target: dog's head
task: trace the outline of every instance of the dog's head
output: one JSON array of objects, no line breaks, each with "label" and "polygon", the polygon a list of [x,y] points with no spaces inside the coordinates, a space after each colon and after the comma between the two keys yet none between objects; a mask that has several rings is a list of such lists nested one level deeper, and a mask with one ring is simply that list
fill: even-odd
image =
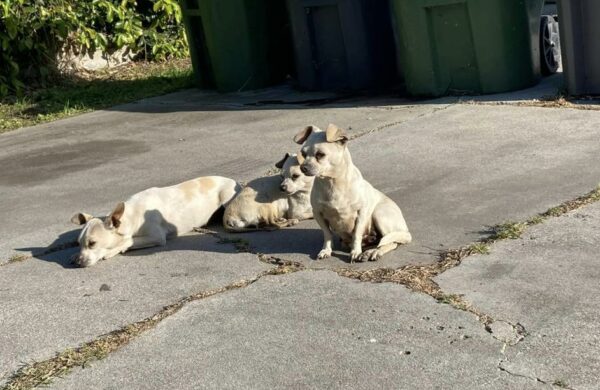
[{"label": "dog's head", "polygon": [[94,217],[85,213],[76,213],[70,221],[78,225],[84,225],[78,238],[80,249],[79,255],[75,258],[74,263],[81,267],[87,267],[93,265],[107,256],[109,252],[120,246],[124,242],[124,237],[118,231],[124,211],[125,205],[121,202],[116,207],[112,213],[106,217]]},{"label": "dog's head", "polygon": [[347,152],[346,144],[349,138],[343,130],[332,124],[324,131],[315,126],[308,126],[294,137],[295,142],[302,145],[301,156],[304,160],[300,166],[302,173],[308,176],[334,177],[338,171],[345,163],[344,157]]},{"label": "dog's head", "polygon": [[286,153],[286,154],[282,160],[275,164],[276,167],[281,169],[281,173],[282,181],[280,187],[281,191],[288,195],[292,195],[300,191],[309,192],[312,188],[314,180],[314,176],[306,176],[301,170],[301,163],[304,161],[302,157],[295,154]]}]

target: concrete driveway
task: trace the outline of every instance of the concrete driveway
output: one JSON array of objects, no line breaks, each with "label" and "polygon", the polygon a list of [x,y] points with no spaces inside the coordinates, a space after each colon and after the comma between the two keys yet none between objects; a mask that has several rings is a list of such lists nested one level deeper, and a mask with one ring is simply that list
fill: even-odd
[{"label": "concrete driveway", "polygon": [[[600,211],[595,193],[573,203],[600,183],[600,111],[540,106],[535,90],[465,103],[454,99],[415,102],[392,97],[339,99],[276,88],[254,93],[219,95],[190,90],[0,135],[0,215],[5,222],[0,227],[0,386],[6,389],[27,389],[49,383],[56,389],[271,388],[562,388],[595,389],[598,385],[600,333],[598,256]],[[355,163],[369,181],[400,204],[415,240],[376,263],[350,264],[346,253],[339,251],[331,259],[314,261],[323,237],[313,220],[285,230],[236,235],[224,233],[218,225],[208,226],[212,233],[194,233],[171,241],[165,248],[134,251],[82,270],[68,264],[78,230],[68,222],[74,212],[108,213],[115,203],[144,188],[173,184],[200,175],[224,175],[243,182],[267,174],[284,153],[298,150],[291,137],[308,123],[324,127],[331,122],[347,129],[354,138],[349,145]],[[483,254],[457,250],[492,237],[493,225],[517,221],[515,238],[477,246]],[[561,204],[555,211],[531,222],[531,218]]]}]

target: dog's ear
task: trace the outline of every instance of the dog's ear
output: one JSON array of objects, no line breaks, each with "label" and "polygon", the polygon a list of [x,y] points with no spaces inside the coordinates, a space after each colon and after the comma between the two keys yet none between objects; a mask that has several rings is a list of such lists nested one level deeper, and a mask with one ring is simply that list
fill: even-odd
[{"label": "dog's ear", "polygon": [[295,135],[293,141],[301,145],[305,142],[312,133],[318,131],[317,127],[313,125],[309,125],[301,131]]},{"label": "dog's ear", "polygon": [[70,220],[73,223],[77,225],[82,225],[86,223],[93,218],[93,216],[85,213],[78,213],[74,214]]},{"label": "dog's ear", "polygon": [[118,228],[121,224],[121,219],[124,213],[125,207],[125,206],[123,202],[119,202],[111,214],[106,218],[105,223],[107,227],[112,228],[110,227]]},{"label": "dog's ear", "polygon": [[290,156],[290,154],[288,153],[286,153],[282,160],[281,160],[275,164],[275,167],[279,169],[282,169],[285,163]]},{"label": "dog's ear", "polygon": [[340,128],[333,124],[330,124],[327,129],[326,132],[326,138],[327,142],[333,143],[335,142],[340,143],[343,145],[348,141],[348,137],[343,129]]},{"label": "dog's ear", "polygon": [[302,155],[301,153],[300,153],[296,155],[296,157],[298,161],[299,165],[304,164],[302,163],[306,160],[305,159]]}]

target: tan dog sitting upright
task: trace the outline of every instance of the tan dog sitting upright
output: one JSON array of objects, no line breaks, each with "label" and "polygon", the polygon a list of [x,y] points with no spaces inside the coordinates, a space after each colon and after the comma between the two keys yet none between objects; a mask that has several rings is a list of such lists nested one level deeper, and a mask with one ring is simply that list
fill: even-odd
[{"label": "tan dog sitting upright", "polygon": [[[305,160],[301,166],[302,172],[309,176],[316,176],[311,198],[314,216],[324,233],[324,246],[316,258],[321,259],[331,256],[332,251],[332,233],[337,234],[343,242],[351,247],[351,261],[375,261],[401,244],[410,243],[412,238],[400,209],[396,203],[365,180],[358,169],[353,163],[347,145],[348,138],[344,131],[334,125],[330,125],[325,132],[314,126],[309,126],[295,136],[294,141],[302,145],[301,153]],[[370,243],[376,243],[378,247],[362,252],[363,241]]]},{"label": "tan dog sitting upright", "polygon": [[286,153],[283,159],[274,165],[282,170],[281,175],[259,178],[252,181],[243,189],[225,209],[223,223],[226,230],[237,232],[252,231],[259,229],[271,230],[294,225],[301,220],[312,218],[312,210],[310,202],[310,194],[315,177],[308,177],[301,172],[298,156]]},{"label": "tan dog sitting upright", "polygon": [[193,179],[174,186],[162,188],[151,188],[134,195],[125,202],[120,202],[108,217],[96,218],[86,213],[76,213],[70,221],[80,225],[85,224],[79,236],[80,253],[74,256],[73,262],[82,267],[92,266],[102,259],[107,259],[131,249],[136,249],[165,245],[168,238],[189,232],[196,227],[204,226],[216,211],[230,201],[240,188],[234,180],[216,176]]}]

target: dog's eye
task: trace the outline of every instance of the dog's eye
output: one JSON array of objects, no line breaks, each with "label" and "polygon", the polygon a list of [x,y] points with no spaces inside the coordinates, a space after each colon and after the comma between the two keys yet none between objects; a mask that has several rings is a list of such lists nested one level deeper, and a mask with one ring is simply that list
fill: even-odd
[{"label": "dog's eye", "polygon": [[315,155],[315,156],[317,159],[318,160],[319,160],[324,157],[325,157],[325,154],[321,152],[317,152]]},{"label": "dog's eye", "polygon": [[94,241],[89,241],[88,243],[88,247],[91,248],[93,248],[96,244],[96,242]]},{"label": "dog's eye", "polygon": [[296,180],[301,176],[298,174],[293,174],[292,176],[292,180]]}]

